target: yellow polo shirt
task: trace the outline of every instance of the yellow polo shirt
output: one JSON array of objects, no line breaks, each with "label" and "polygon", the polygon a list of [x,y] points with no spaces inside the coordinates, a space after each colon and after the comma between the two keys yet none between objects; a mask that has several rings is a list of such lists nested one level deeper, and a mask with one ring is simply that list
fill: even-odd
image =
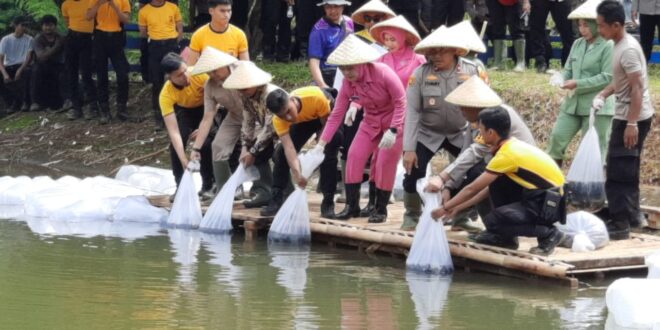
[{"label": "yellow polo shirt", "polygon": [[546,189],[563,186],[565,181],[563,174],[554,160],[542,150],[536,147],[514,138],[509,138],[498,150],[487,166],[486,171],[500,175],[506,175],[515,182],[527,189]]},{"label": "yellow polo shirt", "polygon": [[176,29],[176,24],[182,21],[181,13],[178,6],[170,2],[165,2],[162,6],[156,7],[150,4],[146,5],[139,10],[138,21],[139,26],[146,27],[148,36],[151,40],[164,40],[178,38],[178,33]]},{"label": "yellow polo shirt", "polygon": [[165,83],[160,93],[159,100],[161,111],[163,117],[174,113],[174,106],[177,105],[186,108],[194,108],[202,106],[204,103],[204,88],[205,84],[210,77],[206,74],[203,74],[190,77],[190,85],[187,86],[181,89],[175,87],[170,80]]},{"label": "yellow polo shirt", "polygon": [[315,86],[310,86],[297,89],[292,91],[290,95],[298,97],[301,102],[301,108],[299,113],[295,122],[290,122],[273,115],[273,124],[275,131],[278,136],[288,135],[291,125],[298,123],[306,122],[322,118],[327,118],[330,113],[330,101],[319,87]]},{"label": "yellow polo shirt", "polygon": [[95,2],[95,0],[81,0],[77,1],[71,0],[67,0],[62,3],[61,10],[63,15],[68,21],[68,28],[73,31],[85,33],[92,33],[94,29],[94,20],[87,20],[85,16],[88,10]]},{"label": "yellow polo shirt", "polygon": [[[107,32],[118,32],[122,31],[119,18],[117,14],[113,8],[108,4],[110,3],[105,3],[99,7],[96,17],[96,23],[97,21],[96,29]],[[131,6],[128,0],[113,0],[122,13],[131,13]]]},{"label": "yellow polo shirt", "polygon": [[239,54],[248,50],[248,42],[245,33],[239,28],[231,24],[230,23],[226,31],[222,32],[217,32],[211,29],[210,23],[201,27],[194,32],[191,39],[190,48],[192,50],[201,53],[205,47],[210,46],[222,51],[237,58]]}]

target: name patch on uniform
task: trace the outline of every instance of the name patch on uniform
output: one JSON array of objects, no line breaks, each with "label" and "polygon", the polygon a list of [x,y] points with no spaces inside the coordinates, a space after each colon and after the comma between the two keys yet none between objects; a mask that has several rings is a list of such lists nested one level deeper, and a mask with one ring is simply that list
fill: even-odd
[{"label": "name patch on uniform", "polygon": [[415,85],[416,81],[416,77],[413,75],[411,75],[408,82],[408,86],[412,86]]},{"label": "name patch on uniform", "polygon": [[437,81],[438,79],[438,77],[436,75],[430,74],[426,77],[426,80],[431,81]]}]

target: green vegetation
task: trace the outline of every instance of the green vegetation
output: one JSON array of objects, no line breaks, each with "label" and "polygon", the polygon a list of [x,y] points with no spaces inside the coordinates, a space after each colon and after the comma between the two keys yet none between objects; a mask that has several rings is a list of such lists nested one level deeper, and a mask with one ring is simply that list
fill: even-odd
[{"label": "green vegetation", "polygon": [[31,128],[37,125],[39,121],[39,116],[35,114],[22,114],[18,116],[6,118],[0,121],[0,132],[5,133],[10,133]]}]

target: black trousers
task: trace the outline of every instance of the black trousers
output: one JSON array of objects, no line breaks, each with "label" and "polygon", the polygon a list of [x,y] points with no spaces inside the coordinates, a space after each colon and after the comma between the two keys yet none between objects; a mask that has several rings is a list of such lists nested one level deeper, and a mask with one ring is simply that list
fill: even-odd
[{"label": "black trousers", "polygon": [[435,29],[442,25],[451,26],[457,24],[463,20],[465,13],[465,5],[463,0],[432,0],[432,6],[431,29]]},{"label": "black trousers", "polygon": [[[84,103],[97,101],[97,94],[96,85],[92,77],[92,47],[93,45],[91,33],[82,33],[70,30],[67,36],[65,52],[65,58],[67,69],[69,73],[68,78],[70,89],[71,100],[75,109],[81,110]],[[82,74],[82,79],[84,94],[79,90],[79,74]]]},{"label": "black trousers", "polygon": [[[334,194],[336,191],[336,186],[338,181],[337,168],[339,147],[341,139],[341,134],[336,134],[333,138],[325,147],[324,151],[325,157],[320,167],[320,184],[321,192]],[[275,150],[273,157],[274,166],[273,169],[273,187],[282,190],[286,190],[287,186],[291,184],[290,169],[282,144],[279,144]],[[290,129],[289,134],[294,145],[296,152],[300,150],[310,138],[323,127],[319,119],[311,121],[293,124]]]},{"label": "black trousers", "polygon": [[649,15],[639,14],[640,26],[640,43],[646,57],[647,63],[650,59],[652,54],[654,34],[657,29],[660,34],[660,15]]},{"label": "black trousers", "polygon": [[31,69],[29,66],[24,69],[19,80],[14,80],[15,77],[18,70],[22,64],[17,64],[5,67],[6,71],[12,79],[12,82],[5,84],[3,78],[0,82],[0,92],[8,106],[6,107],[12,107],[16,110],[20,109],[21,105],[31,103],[30,92],[30,85]]},{"label": "black trousers", "polygon": [[[192,132],[198,128],[204,113],[204,107],[202,106],[195,108],[185,108],[175,105],[175,113],[179,130],[184,146],[188,145],[188,140]],[[202,146],[201,151],[200,172],[202,179],[202,189],[205,190],[211,188],[214,182],[212,162],[212,155],[211,144],[214,137],[210,133]],[[172,144],[170,144],[170,152],[172,169],[177,185],[180,183],[184,169]]]},{"label": "black trousers", "polygon": [[[61,107],[65,99],[69,98],[68,83],[66,77],[65,65],[61,63],[47,61],[45,62],[36,62],[33,66],[30,82],[30,90],[32,102],[38,104],[43,107],[48,107],[52,109],[57,109]],[[53,84],[57,84],[57,88],[53,88]]]},{"label": "black trousers", "polygon": [[232,1],[232,15],[230,19],[230,23],[240,28],[245,31],[248,25],[249,3],[251,1],[245,0],[240,0],[238,1]]},{"label": "black trousers", "polygon": [[296,40],[294,50],[294,58],[300,57],[305,58],[307,57],[309,36],[314,25],[324,14],[322,7],[318,7],[316,1],[306,0],[308,1],[296,1],[295,8],[296,23],[295,32]]},{"label": "black trousers", "polygon": [[117,98],[116,103],[119,105],[126,105],[128,99],[129,77],[128,79],[129,65],[124,51],[125,41],[125,36],[124,32],[114,32],[110,33],[96,30],[94,34],[94,44],[95,66],[97,75],[98,89],[98,100],[100,104],[108,106],[109,102],[109,94],[108,61],[110,61],[116,74],[117,84]]},{"label": "black trousers", "polygon": [[445,150],[455,157],[461,152],[461,148],[455,146],[450,143],[448,139],[445,139],[441,146],[437,150],[433,151],[429,149],[421,143],[417,141],[416,151],[418,167],[413,167],[410,174],[404,174],[403,185],[404,191],[408,193],[415,193],[417,180],[426,176],[426,172],[428,164],[435,154],[441,149]]},{"label": "black trousers", "polygon": [[[482,160],[469,169],[463,178],[461,185],[457,188],[450,191],[452,197],[456,196],[460,191],[475,180],[485,171],[487,164]],[[480,217],[483,219],[492,211],[492,206],[490,200],[486,199],[476,205],[476,209]]]},{"label": "black trousers", "polygon": [[609,209],[610,217],[614,222],[631,223],[635,223],[639,220],[640,204],[640,193],[639,184],[641,157],[644,143],[650,129],[653,117],[638,122],[639,137],[637,146],[632,149],[627,149],[623,143],[623,135],[628,121],[614,119],[612,122],[612,128],[609,142],[607,159],[606,178],[605,186]]},{"label": "black trousers", "polygon": [[278,59],[288,59],[291,51],[291,19],[287,17],[288,8],[287,3],[280,0],[262,0],[261,28],[263,32],[263,46],[264,57],[273,59],[276,55]]},{"label": "black trousers", "polygon": [[419,12],[421,4],[421,0],[389,0],[388,6],[396,13],[404,16],[417,30],[423,37],[424,31],[419,25]]},{"label": "black trousers", "polygon": [[548,14],[551,14],[561,38],[563,46],[561,62],[563,67],[565,63],[575,38],[573,32],[571,23],[567,17],[571,11],[571,0],[566,0],[561,2],[546,0],[535,0],[531,2],[531,10],[529,19],[532,56],[537,59],[544,60],[546,52],[546,44],[545,40],[546,30],[546,23]]},{"label": "black trousers", "polygon": [[154,118],[157,122],[162,122],[162,117],[159,102],[159,96],[165,81],[165,74],[160,65],[161,61],[166,54],[170,52],[178,52],[178,44],[176,39],[169,39],[165,40],[150,40],[148,49],[149,58],[149,78],[152,85],[152,106]]},{"label": "black trousers", "polygon": [[512,40],[524,39],[524,32],[522,28],[522,23],[520,17],[522,13],[522,5],[520,1],[511,6],[504,6],[497,0],[487,0],[486,3],[488,8],[490,21],[488,22],[491,27],[491,33],[490,37],[494,40],[501,40],[506,38],[507,25],[509,30]]}]

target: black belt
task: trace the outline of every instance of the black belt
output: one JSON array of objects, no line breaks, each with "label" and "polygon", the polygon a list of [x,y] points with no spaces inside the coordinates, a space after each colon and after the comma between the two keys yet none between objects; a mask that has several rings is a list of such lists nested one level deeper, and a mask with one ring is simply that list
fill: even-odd
[{"label": "black belt", "polygon": [[155,40],[152,39],[148,41],[151,44],[157,44],[161,45],[170,44],[177,44],[177,39],[175,38],[171,38],[173,39]]},{"label": "black belt", "polygon": [[114,36],[121,35],[125,32],[121,31],[117,31],[113,32],[98,30],[99,29],[95,30],[94,29],[94,34],[97,35],[107,36],[110,37]]},{"label": "black belt", "polygon": [[69,30],[67,35],[70,36],[85,36],[89,37],[92,36],[92,33],[73,31],[75,30]]}]

